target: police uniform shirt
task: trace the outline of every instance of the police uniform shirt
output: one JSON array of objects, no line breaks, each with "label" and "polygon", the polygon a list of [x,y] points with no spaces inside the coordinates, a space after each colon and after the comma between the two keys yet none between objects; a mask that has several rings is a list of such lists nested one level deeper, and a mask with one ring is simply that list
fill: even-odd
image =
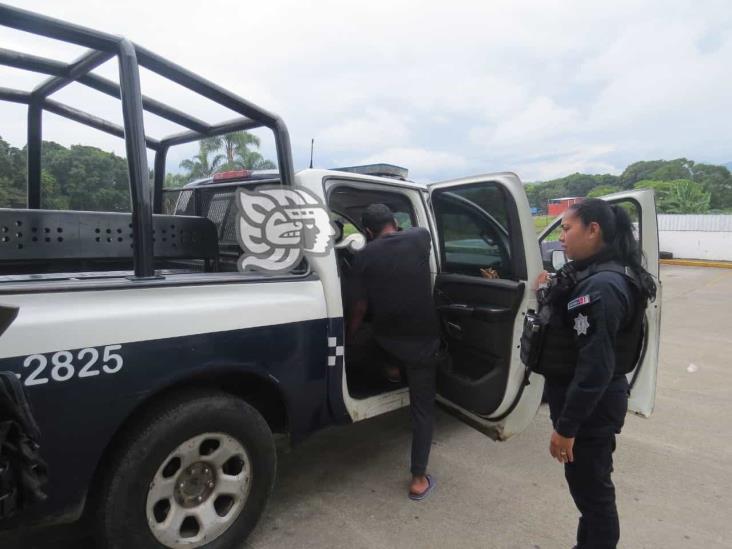
[{"label": "police uniform shirt", "polygon": [[594,435],[620,433],[627,409],[628,384],[625,375],[615,375],[615,346],[618,333],[631,319],[634,312],[633,291],[624,276],[616,272],[601,271],[579,282],[570,293],[568,299],[555,305],[565,309],[556,313],[574,332],[574,339],[579,354],[574,375],[571,379],[547,378],[547,394],[555,429],[561,436]]}]

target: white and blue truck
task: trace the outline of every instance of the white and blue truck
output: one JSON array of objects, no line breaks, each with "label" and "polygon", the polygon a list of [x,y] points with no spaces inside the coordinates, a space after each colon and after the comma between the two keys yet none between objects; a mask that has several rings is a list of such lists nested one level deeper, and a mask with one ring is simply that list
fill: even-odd
[{"label": "white and blue truck", "polygon": [[[0,49],[0,64],[47,74],[48,79],[31,92],[0,88],[0,99],[28,106],[28,208],[0,210],[0,312],[6,320],[0,339],[0,371],[13,372],[21,383],[41,432],[40,452],[48,466],[47,500],[0,519],[0,530],[75,521],[83,517],[93,521],[100,546],[117,549],[190,548],[222,549],[236,546],[251,532],[267,502],[276,474],[275,434],[286,435],[294,444],[323,427],[365,420],[409,405],[408,388],[383,384],[374,376],[367,345],[345,348],[344,337],[351,262],[363,243],[360,213],[373,202],[388,204],[402,227],[419,226],[430,230],[435,301],[450,358],[438,373],[438,398],[443,407],[495,440],[505,440],[527,428],[540,405],[544,378],[527,370],[520,360],[519,345],[524,313],[537,305],[530,285],[545,267],[525,191],[516,174],[499,173],[430,184],[413,183],[387,165],[377,177],[354,170],[306,169],[295,174],[286,125],[275,115],[125,39],[0,4],[0,24],[87,47],[89,51],[72,64]],[[41,210],[41,118],[45,110],[126,139],[132,210],[128,213]],[[221,173],[172,192],[163,189],[168,148],[207,137],[259,127],[270,128],[277,147],[277,171]],[[140,93],[138,67],[145,68],[234,111],[238,118],[213,125]],[[660,314],[658,299],[646,311],[644,345],[632,378],[631,410],[646,416],[654,409]],[[632,191],[605,197],[632,209],[649,272],[658,278],[658,243],[654,197],[650,191]],[[124,128],[49,98],[72,81],[121,99]],[[143,110],[181,125],[182,132],[158,140],[144,133]],[[99,77],[92,69],[115,57],[120,65],[119,83]],[[147,149],[155,153],[154,174],[149,176]]]}]

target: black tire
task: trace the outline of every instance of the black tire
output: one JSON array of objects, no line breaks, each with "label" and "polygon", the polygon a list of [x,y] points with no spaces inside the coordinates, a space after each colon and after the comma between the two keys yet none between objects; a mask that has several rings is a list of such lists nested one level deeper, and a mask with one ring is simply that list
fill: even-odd
[{"label": "black tire", "polygon": [[194,392],[180,394],[153,408],[125,434],[102,482],[97,501],[97,542],[99,547],[107,549],[160,549],[171,547],[158,541],[148,524],[147,505],[148,491],[155,476],[173,451],[186,441],[206,433],[223,433],[235,440],[245,449],[251,462],[251,471],[248,495],[240,512],[225,531],[209,542],[198,546],[207,549],[226,549],[238,547],[254,528],[261,515],[273,487],[276,468],[276,454],[272,434],[266,422],[256,409],[245,402],[225,393],[209,392]]}]

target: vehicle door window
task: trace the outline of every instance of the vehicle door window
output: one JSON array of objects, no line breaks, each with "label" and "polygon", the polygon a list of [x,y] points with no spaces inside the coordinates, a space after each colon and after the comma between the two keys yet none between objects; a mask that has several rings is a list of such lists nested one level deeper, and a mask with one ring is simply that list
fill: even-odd
[{"label": "vehicle door window", "polygon": [[[543,264],[545,269],[550,272],[554,272],[554,268],[552,262],[552,255],[555,250],[563,250],[559,238],[561,232],[561,218],[553,223],[552,230],[544,234],[539,241]],[[641,238],[640,207],[637,202],[628,198],[626,199],[611,201],[610,204],[618,204],[627,212],[632,222],[633,234],[640,246]]]},{"label": "vehicle door window", "polygon": [[[192,216],[208,220],[215,227],[216,240],[213,244],[217,249],[217,258],[216,270],[226,272],[237,272],[239,259],[243,252],[237,236],[239,228],[239,209],[236,203],[238,189],[243,188],[249,191],[256,190],[258,186],[270,186],[277,182],[276,178],[264,181],[252,181],[212,183],[181,189],[166,189],[164,194],[170,194],[176,198],[164,201],[171,209],[167,212],[176,216]],[[300,275],[307,272],[307,262],[304,258],[287,273],[294,275]]]},{"label": "vehicle door window", "polygon": [[474,185],[442,189],[433,193],[432,198],[440,241],[442,272],[490,278],[514,279],[512,258],[507,219],[506,197],[497,185],[490,183],[480,185]]},{"label": "vehicle door window", "polygon": [[356,231],[364,233],[360,225],[363,212],[369,205],[379,203],[387,205],[392,211],[400,229],[407,229],[415,226],[415,220],[413,208],[411,202],[404,194],[390,190],[384,191],[377,189],[362,189],[339,184],[330,194],[328,201],[331,211],[338,215],[334,219],[344,224],[344,236]]}]

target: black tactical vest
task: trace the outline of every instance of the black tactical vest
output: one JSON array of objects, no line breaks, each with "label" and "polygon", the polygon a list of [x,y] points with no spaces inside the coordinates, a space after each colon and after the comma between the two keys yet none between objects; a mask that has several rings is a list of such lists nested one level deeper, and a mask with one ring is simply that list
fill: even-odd
[{"label": "black tactical vest", "polygon": [[[522,340],[522,358],[527,366],[537,373],[553,377],[572,377],[577,364],[578,353],[575,341],[575,332],[566,315],[566,310],[568,291],[558,302],[542,305],[550,308],[551,315],[543,314],[541,309],[539,315],[527,315]],[[646,300],[636,299],[635,308],[632,318],[622,326],[616,337],[615,352],[615,375],[626,374],[634,369],[641,354],[643,343]],[[628,280],[637,297],[641,295],[638,278],[632,270],[613,262],[592,265],[575,276],[575,284],[599,272],[608,271],[620,273]],[[550,316],[557,314],[561,309],[562,319],[555,319]],[[528,343],[533,334],[533,342]]]}]

